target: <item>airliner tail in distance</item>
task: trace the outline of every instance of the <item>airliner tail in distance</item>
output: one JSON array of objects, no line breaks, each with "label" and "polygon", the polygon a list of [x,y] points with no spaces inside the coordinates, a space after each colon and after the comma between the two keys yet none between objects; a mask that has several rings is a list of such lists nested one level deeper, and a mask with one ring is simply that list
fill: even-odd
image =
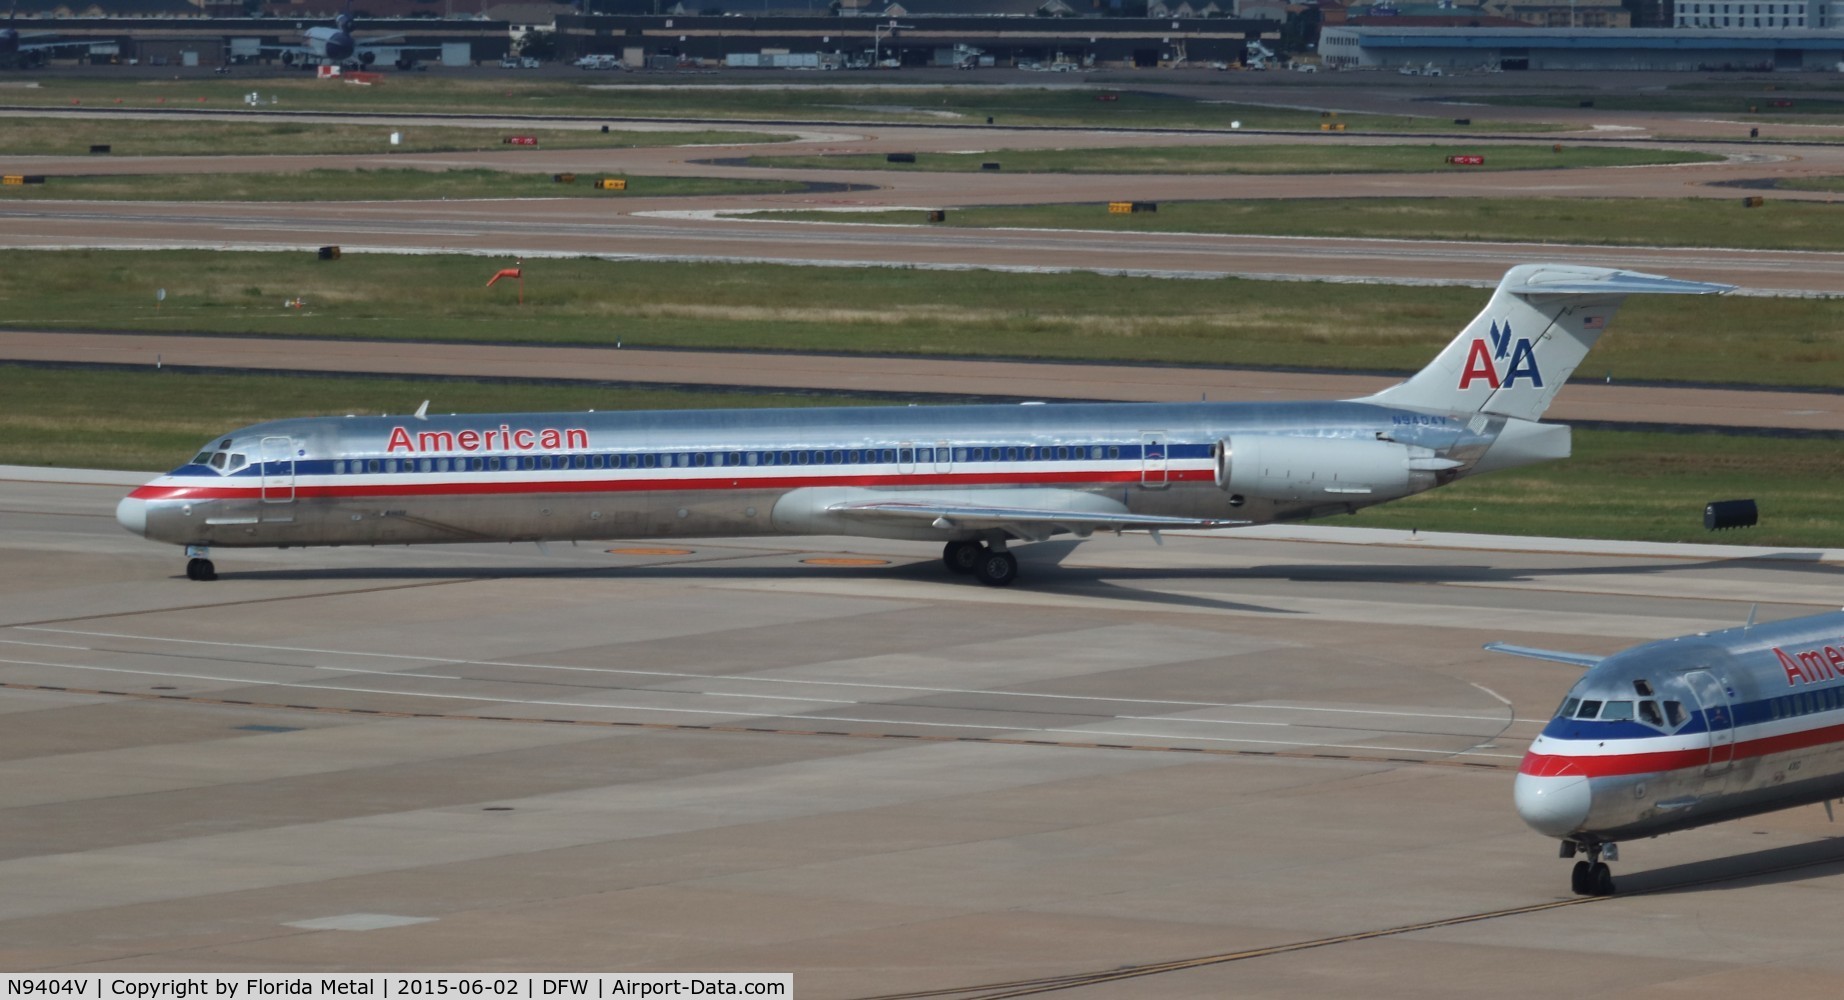
[{"label": "airliner tail in distance", "polygon": [[937,541],[948,569],[992,585],[1011,584],[1018,572],[1009,544],[1103,531],[1205,529],[1338,515],[1434,488],[1468,475],[1567,456],[1568,428],[1535,421],[1625,297],[1638,292],[1710,293],[1729,287],[1577,266],[1529,265],[1511,269],[1483,312],[1430,366],[1406,382],[1365,399],[1337,402],[998,405],[514,414],[286,419],[248,427],[212,439],[187,463],[131,493],[118,507],[119,522],[138,535],[187,547],[189,579],[215,579],[209,548],[831,534]]}]

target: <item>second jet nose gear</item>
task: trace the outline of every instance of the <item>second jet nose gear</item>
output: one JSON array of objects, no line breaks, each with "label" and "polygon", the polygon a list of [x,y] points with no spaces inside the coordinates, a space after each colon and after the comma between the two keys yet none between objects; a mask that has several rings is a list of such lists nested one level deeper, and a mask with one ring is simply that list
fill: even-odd
[{"label": "second jet nose gear", "polygon": [[186,548],[187,557],[186,575],[189,580],[203,582],[214,581],[218,578],[214,564],[209,557],[209,547],[189,544]]},{"label": "second jet nose gear", "polygon": [[1597,843],[1580,845],[1573,841],[1563,841],[1560,856],[1566,859],[1575,856],[1579,850],[1585,849],[1588,858],[1577,862],[1571,873],[1571,889],[1577,895],[1602,897],[1613,895],[1616,890],[1607,861],[1618,861],[1618,845]]},{"label": "second jet nose gear", "polygon": [[1008,586],[1017,579],[1018,565],[1015,556],[1005,549],[1003,540],[990,543],[974,541],[949,541],[944,548],[943,561],[948,570],[957,574],[974,576],[981,582],[990,586]]}]

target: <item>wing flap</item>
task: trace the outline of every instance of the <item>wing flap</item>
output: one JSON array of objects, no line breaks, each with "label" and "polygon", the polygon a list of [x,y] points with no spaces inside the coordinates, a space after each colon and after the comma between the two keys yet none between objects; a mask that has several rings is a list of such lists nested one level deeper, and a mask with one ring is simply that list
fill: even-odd
[{"label": "wing flap", "polygon": [[926,499],[882,499],[843,501],[827,506],[827,512],[845,517],[869,520],[926,521],[937,528],[1003,529],[1028,539],[1041,539],[1062,531],[1086,536],[1094,531],[1209,529],[1243,525],[1248,521],[1186,518],[1115,511],[1100,511],[963,503]]}]

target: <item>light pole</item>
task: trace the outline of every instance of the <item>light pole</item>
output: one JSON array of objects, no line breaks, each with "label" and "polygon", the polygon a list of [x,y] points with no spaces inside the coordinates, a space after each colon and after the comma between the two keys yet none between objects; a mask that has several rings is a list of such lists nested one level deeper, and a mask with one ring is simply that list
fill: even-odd
[{"label": "light pole", "polygon": [[874,25],[874,49],[873,68],[881,68],[881,38],[886,28],[893,33],[897,29],[913,27],[900,24],[894,19],[886,25],[882,24]]}]

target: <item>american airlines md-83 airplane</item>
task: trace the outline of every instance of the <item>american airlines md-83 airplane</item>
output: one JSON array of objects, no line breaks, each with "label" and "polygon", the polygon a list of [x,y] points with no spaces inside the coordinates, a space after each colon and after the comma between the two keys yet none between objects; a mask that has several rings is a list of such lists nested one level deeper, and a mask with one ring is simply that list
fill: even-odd
[{"label": "american airlines md-83 airplane", "polygon": [[1649,642],[1604,658],[1494,643],[1488,649],[1588,667],[1524,757],[1514,788],[1516,811],[1536,831],[1561,840],[1561,857],[1586,856],[1573,867],[1572,890],[1581,895],[1607,895],[1615,891],[1607,861],[1617,859],[1617,843],[1844,796],[1844,613],[1836,612]]},{"label": "american airlines md-83 airplane", "polygon": [[1018,565],[1008,543],[1106,531],[1211,528],[1337,515],[1431,489],[1465,476],[1568,456],[1570,429],[1538,419],[1630,293],[1720,293],[1729,287],[1601,268],[1540,264],[1511,268],[1481,313],[1422,372],[1373,396],[1342,402],[1003,405],[472,415],[287,419],[251,426],[214,438],[190,462],[134,491],[118,505],[118,521],[134,534],[187,547],[189,579],[215,579],[208,548],[825,534],[942,541],[947,568],[995,586],[1014,582]]}]

